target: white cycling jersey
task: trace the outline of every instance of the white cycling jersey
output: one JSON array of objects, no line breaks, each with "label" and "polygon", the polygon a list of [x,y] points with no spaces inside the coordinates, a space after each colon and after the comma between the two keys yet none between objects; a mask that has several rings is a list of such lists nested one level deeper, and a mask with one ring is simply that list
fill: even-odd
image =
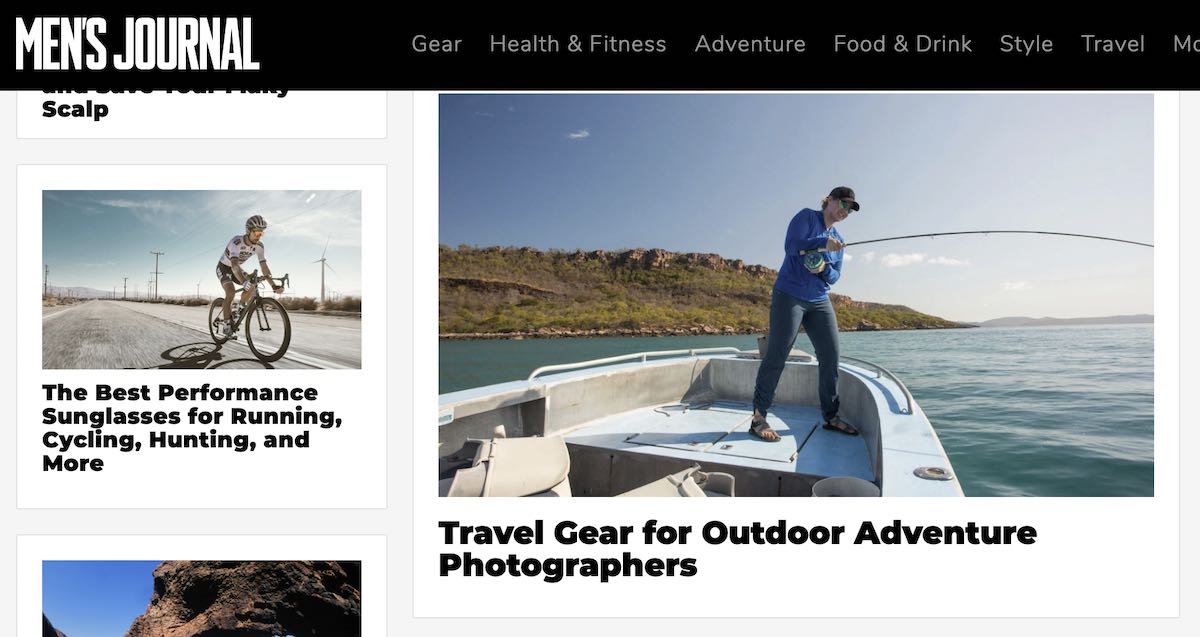
[{"label": "white cycling jersey", "polygon": [[235,260],[240,266],[248,261],[252,255],[256,255],[260,264],[265,263],[265,247],[261,239],[257,244],[252,244],[247,241],[243,235],[239,235],[232,238],[225,248],[220,260],[221,264],[232,267]]}]

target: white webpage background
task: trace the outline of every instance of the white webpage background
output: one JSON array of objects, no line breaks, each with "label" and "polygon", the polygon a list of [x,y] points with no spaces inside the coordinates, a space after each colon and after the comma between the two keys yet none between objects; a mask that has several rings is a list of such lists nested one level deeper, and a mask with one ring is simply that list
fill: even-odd
[{"label": "white webpage background", "polygon": [[[16,426],[19,508],[154,508],[181,502],[193,508],[385,507],[386,452],[382,444],[387,432],[382,413],[387,392],[384,381],[385,355],[377,345],[386,339],[386,300],[381,288],[364,295],[362,318],[362,370],[193,370],[184,376],[177,370],[41,370],[42,342],[37,335],[44,319],[37,304],[17,304],[18,332],[31,336],[18,339],[17,361],[20,373]],[[46,190],[357,190],[362,192],[362,272],[379,272],[385,268],[385,166],[160,166],[45,166],[18,166],[17,294],[29,298],[38,298],[42,237],[41,204]],[[43,454],[56,455],[41,442],[48,427],[42,424],[42,410],[155,410],[187,412],[192,409],[223,411],[238,405],[253,410],[292,410],[298,405],[307,410],[332,411],[343,421],[339,428],[310,427],[310,448],[235,452],[219,449],[151,450],[146,441],[141,452],[122,453],[116,448],[79,450],[63,456],[102,458],[105,470],[93,474],[43,470]],[[318,391],[317,401],[239,404],[235,402],[158,400],[158,383],[194,388],[208,382],[217,387],[311,387]],[[149,386],[152,401],[94,401],[97,383],[123,388]],[[88,389],[87,401],[47,401],[41,387],[57,384]],[[144,441],[151,431],[203,431],[203,427],[148,426],[132,429]],[[293,279],[304,277],[303,263],[276,263],[277,272],[290,272]],[[256,435],[254,426],[216,426],[221,433]],[[65,433],[82,433],[82,426],[56,428]],[[295,426],[261,430],[296,433]],[[101,430],[129,431],[120,426]]]},{"label": "white webpage background", "polygon": [[[0,537],[11,538],[11,551],[0,551],[0,571],[13,574],[0,580],[0,619],[17,631],[16,589],[36,585],[17,576],[17,535],[79,534],[74,546],[89,546],[87,535],[157,534],[382,533],[388,537],[388,634],[462,634],[529,635],[531,631],[589,636],[667,631],[698,635],[727,635],[732,631],[774,631],[913,636],[966,633],[990,636],[1071,632],[1101,635],[1136,631],[1147,634],[1189,634],[1197,628],[1196,611],[1181,607],[1183,620],[1035,619],[794,619],[694,618],[694,609],[715,604],[731,609],[746,607],[793,607],[798,599],[835,597],[879,586],[876,563],[844,560],[841,566],[862,575],[861,585],[850,591],[838,591],[808,567],[793,568],[786,587],[766,586],[744,571],[711,587],[695,588],[686,604],[669,608],[672,619],[620,618],[627,596],[611,592],[594,599],[584,622],[573,619],[461,619],[475,600],[465,597],[445,619],[414,619],[414,583],[429,577],[413,570],[413,557],[423,560],[423,571],[440,545],[411,541],[414,508],[422,507],[420,526],[451,515],[447,510],[431,511],[432,501],[415,502],[426,494],[412,478],[429,474],[404,468],[407,458],[433,458],[413,451],[412,440],[403,434],[388,437],[389,460],[396,465],[388,474],[389,509],[325,512],[309,510],[16,510],[15,466],[0,474]],[[405,405],[411,402],[420,422],[434,423],[436,383],[431,377],[416,387],[429,405],[413,402],[414,368],[428,376],[431,359],[416,359],[414,350],[436,355],[436,327],[426,308],[414,314],[413,300],[436,303],[436,206],[423,208],[415,222],[410,198],[414,165],[409,132],[436,136],[436,124],[425,117],[412,120],[410,93],[389,93],[390,134],[386,140],[359,141],[161,140],[97,142],[7,140],[0,144],[0,159],[12,169],[0,177],[0,200],[15,201],[17,163],[122,163],[156,161],[175,163],[289,163],[388,163],[390,257],[386,282],[389,293],[388,386],[391,400],[390,427],[412,427],[414,419]],[[1106,523],[1122,529],[1092,560],[1104,565],[1137,559],[1144,543],[1180,546],[1176,526],[1139,518],[1122,505],[1105,517]],[[1156,243],[1180,248],[1200,234],[1200,183],[1185,177],[1180,184],[1183,214],[1175,227],[1156,220]],[[1180,117],[1182,175],[1200,175],[1200,94],[1183,93]],[[1180,280],[1156,290],[1156,299],[1175,293],[1180,305],[1174,317],[1200,315],[1196,292],[1200,260],[1192,249],[1178,253]],[[1180,358],[1163,370],[1189,388],[1200,378],[1194,367],[1177,364],[1200,355],[1199,337],[1186,331],[1177,334]],[[1169,604],[1196,597],[1196,551],[1190,542],[1182,543],[1179,595],[1166,595]],[[1179,501],[1180,490],[1169,496],[1181,503],[1182,527],[1195,536],[1197,473],[1183,468],[1181,488],[1191,499]],[[1003,604],[1016,597],[1041,594],[1026,587],[1027,580],[1043,576],[1039,568],[998,597],[992,616],[1002,616]],[[1196,447],[1196,433],[1184,425],[1175,449],[1156,444],[1157,455],[1178,458]],[[15,364],[0,367],[0,404],[14,405],[17,371]],[[10,362],[15,356],[15,312],[0,313],[0,329],[14,336],[0,346]],[[924,568],[905,585],[928,578],[954,588],[965,584]],[[0,120],[15,121],[14,100],[0,97]],[[595,507],[584,521],[614,523],[620,520]],[[1078,501],[1055,499],[1048,504],[1073,511]],[[431,179],[428,152],[419,156],[425,180]],[[500,524],[504,518],[476,509],[477,518]],[[1156,574],[1150,585],[1174,579],[1169,570]],[[990,506],[992,519],[1012,517]],[[500,598],[515,599],[502,588],[493,591]],[[436,110],[436,95],[425,93],[416,97],[433,101]],[[953,611],[953,600],[946,600],[942,610]],[[560,509],[561,517],[574,516],[576,511]],[[1178,397],[1165,407],[1178,411]],[[1156,467],[1156,486],[1165,484]],[[921,512],[905,510],[911,520]],[[1072,591],[1055,590],[1053,598]],[[1092,529],[1076,528],[1083,537]],[[526,607],[526,617],[538,614]]]},{"label": "white webpage background", "polygon": [[[266,165],[352,165],[386,166],[387,245],[397,249],[386,259],[387,271],[364,271],[364,293],[386,298],[388,317],[384,341],[362,343],[365,358],[372,349],[386,363],[370,368],[369,380],[385,390],[383,398],[356,394],[350,398],[378,423],[376,431],[393,430],[393,435],[372,439],[367,453],[393,460],[410,456],[407,415],[388,421],[385,404],[407,405],[411,396],[411,300],[411,260],[405,251],[411,240],[411,93],[402,92],[387,94],[387,117],[394,125],[385,139],[359,140],[312,140],[301,129],[289,140],[233,139],[73,140],[15,139],[15,92],[0,93],[0,120],[11,123],[0,144],[0,188],[0,200],[15,206],[17,165],[195,164]],[[18,577],[18,536],[55,535],[54,542],[72,544],[71,555],[81,559],[98,545],[95,536],[126,535],[171,536],[168,546],[180,547],[179,556],[191,558],[189,536],[306,536],[311,535],[344,536],[340,541],[350,546],[363,534],[385,536],[388,546],[386,573],[409,573],[409,473],[401,467],[386,470],[382,485],[370,487],[345,480],[343,489],[386,488],[390,508],[321,509],[308,502],[289,509],[245,508],[190,509],[187,502],[139,504],[163,508],[123,509],[16,509],[16,393],[27,386],[22,378],[40,372],[40,361],[18,368],[16,360],[18,308],[14,305],[0,315],[0,331],[8,335],[0,344],[0,405],[8,405],[8,438],[0,469],[0,541],[7,537],[9,549],[0,552],[0,582],[0,631],[18,636],[17,590],[38,585]],[[384,635],[404,630],[404,619],[410,615],[411,597],[407,577],[400,577],[401,589],[386,591],[385,619],[400,618]],[[291,474],[299,491],[315,476],[338,480],[341,476],[324,473],[322,467],[299,465]],[[16,291],[16,217],[12,211],[8,219],[12,256],[10,286]],[[161,113],[161,123],[172,123],[185,137],[192,122]],[[323,544],[312,543],[312,551],[294,551],[311,559],[329,559]],[[356,118],[362,114],[349,111],[326,113],[326,117]],[[380,554],[364,562],[364,574],[385,557]],[[363,590],[363,595],[382,605],[378,594]],[[174,377],[174,381],[199,382],[199,378]],[[172,559],[165,549],[154,559]],[[94,554],[103,560],[106,554],[97,547]],[[157,479],[149,474],[142,479],[146,484]],[[256,484],[243,484],[244,490],[255,490]],[[41,257],[27,265],[36,270]]]}]

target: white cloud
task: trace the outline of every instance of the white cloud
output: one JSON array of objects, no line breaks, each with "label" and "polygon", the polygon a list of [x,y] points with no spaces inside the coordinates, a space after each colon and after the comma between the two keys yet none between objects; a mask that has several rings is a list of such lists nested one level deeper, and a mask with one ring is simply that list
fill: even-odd
[{"label": "white cloud", "polygon": [[[286,192],[260,192],[254,208],[270,222],[267,238],[268,242],[277,237],[286,237],[290,240],[303,240],[315,246],[324,246],[328,240],[332,246],[356,247],[361,246],[361,193],[357,191],[318,191],[306,209],[297,210],[292,197]],[[234,214],[243,214],[239,211]]]},{"label": "white cloud", "polygon": [[970,265],[969,261],[946,257],[933,257],[926,262],[935,265],[958,266],[966,266]]},{"label": "white cloud", "polygon": [[143,200],[127,199],[101,199],[93,202],[99,206],[123,211],[133,216],[140,224],[152,226],[171,234],[178,232],[177,225],[187,220],[192,212],[186,205],[164,199],[148,198]]},{"label": "white cloud", "polygon": [[242,228],[244,220],[251,214],[261,215],[268,221],[266,240],[268,246],[286,236],[289,241],[300,240],[322,248],[328,240],[332,246],[361,247],[361,191],[212,191],[203,193],[190,204],[197,211],[187,220],[194,228],[191,233],[216,226],[231,234]]},{"label": "white cloud", "polygon": [[1030,285],[1028,281],[1009,281],[1002,284],[1005,291],[1024,291],[1030,289]]},{"label": "white cloud", "polygon": [[867,263],[872,263],[875,259],[876,253],[873,251],[869,251],[863,255],[863,260]]},{"label": "white cloud", "polygon": [[587,129],[581,129],[576,131],[568,133],[566,138],[573,140],[579,140],[586,139],[590,137],[590,131]]},{"label": "white cloud", "polygon": [[125,209],[150,209],[154,210],[167,209],[175,209],[175,204],[161,200],[144,200],[140,201],[127,199],[105,199],[97,202],[99,204],[111,207]]},{"label": "white cloud", "polygon": [[886,267],[903,267],[921,263],[925,261],[927,255],[923,253],[897,254],[892,253],[884,255],[881,259],[881,263]]},{"label": "white cloud", "polygon": [[[881,257],[880,262],[886,267],[903,267],[914,265],[924,264],[950,266],[968,266],[969,261],[941,256],[930,257],[925,253],[912,253],[904,254],[888,253]],[[875,254],[871,252],[864,256],[868,263],[874,259]]]},{"label": "white cloud", "polygon": [[849,261],[853,260],[854,257],[850,254],[844,254],[843,257],[844,261]]}]

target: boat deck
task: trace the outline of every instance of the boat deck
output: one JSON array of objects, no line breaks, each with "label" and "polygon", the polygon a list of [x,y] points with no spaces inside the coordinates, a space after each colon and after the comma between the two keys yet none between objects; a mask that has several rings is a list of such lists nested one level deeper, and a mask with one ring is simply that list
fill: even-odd
[{"label": "boat deck", "polygon": [[864,435],[850,436],[820,428],[817,364],[801,352],[786,364],[769,421],[784,440],[773,443],[759,440],[748,433],[758,360],[751,352],[682,351],[640,353],[585,363],[603,368],[536,369],[529,379],[439,396],[439,447],[444,455],[460,448],[470,439],[490,439],[501,426],[509,437],[563,436],[570,456],[569,482],[573,496],[617,496],[698,464],[704,472],[724,472],[734,476],[736,496],[810,496],[815,483],[825,477],[848,476],[875,483],[884,496],[963,496],[931,423],[901,381],[876,364],[844,356],[839,379],[840,413]]},{"label": "boat deck", "polygon": [[870,481],[876,480],[864,438],[821,429],[821,411],[814,407],[779,405],[768,415],[768,422],[782,438],[779,442],[768,442],[749,435],[752,404],[726,400],[674,403],[637,409],[600,418],[565,434],[566,441],[572,450],[572,474],[584,474],[597,470],[593,467],[575,467],[580,461],[593,465],[607,453],[611,462],[623,462],[627,471],[633,465],[650,463],[663,466],[700,464],[703,470],[731,472],[740,476],[738,494],[756,492],[766,496],[772,490],[802,490],[816,480],[827,476],[851,476]]}]

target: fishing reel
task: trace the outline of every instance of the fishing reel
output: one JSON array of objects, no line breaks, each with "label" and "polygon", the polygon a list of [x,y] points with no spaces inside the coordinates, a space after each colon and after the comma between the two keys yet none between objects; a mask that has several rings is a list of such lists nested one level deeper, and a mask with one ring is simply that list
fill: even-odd
[{"label": "fishing reel", "polygon": [[803,264],[810,270],[819,270],[825,261],[824,255],[816,251],[805,254]]}]

